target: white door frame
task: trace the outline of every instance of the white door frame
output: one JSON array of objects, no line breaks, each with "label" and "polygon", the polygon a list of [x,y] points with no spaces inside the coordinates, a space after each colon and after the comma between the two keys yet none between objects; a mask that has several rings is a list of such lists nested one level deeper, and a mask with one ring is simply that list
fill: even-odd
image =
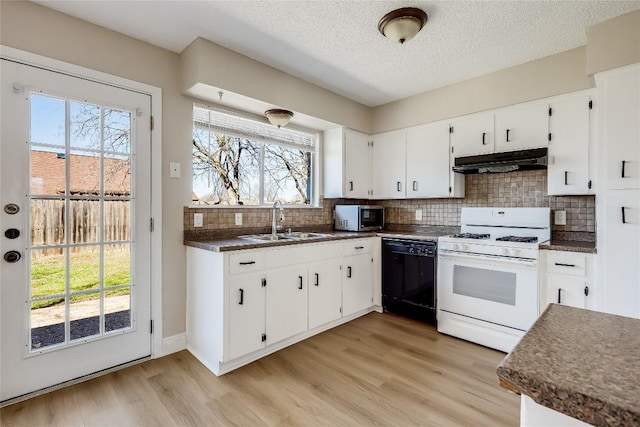
[{"label": "white door frame", "polygon": [[154,230],[151,234],[151,248],[161,248],[151,251],[151,317],[153,321],[153,327],[151,349],[152,358],[164,356],[162,348],[163,338],[162,311],[162,185],[153,185],[162,182],[162,89],[157,87],[112,75],[80,66],[24,51],[2,45],[0,45],[0,57],[58,72],[143,93],[151,96],[151,114],[154,120],[154,126],[151,132],[151,215],[154,221]]}]

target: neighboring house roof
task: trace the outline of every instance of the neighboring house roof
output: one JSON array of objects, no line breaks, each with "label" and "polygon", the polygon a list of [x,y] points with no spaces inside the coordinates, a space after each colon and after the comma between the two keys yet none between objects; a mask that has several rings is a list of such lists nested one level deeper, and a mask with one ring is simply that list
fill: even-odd
[{"label": "neighboring house roof", "polygon": [[[52,195],[65,193],[65,168],[66,160],[63,152],[54,152],[38,151],[32,150],[31,155],[31,193]],[[98,195],[100,191],[100,157],[87,155],[71,154],[69,160],[69,174],[70,182],[69,189],[71,194],[78,195]],[[129,159],[104,158],[104,190],[106,195],[130,195],[130,164]]]}]

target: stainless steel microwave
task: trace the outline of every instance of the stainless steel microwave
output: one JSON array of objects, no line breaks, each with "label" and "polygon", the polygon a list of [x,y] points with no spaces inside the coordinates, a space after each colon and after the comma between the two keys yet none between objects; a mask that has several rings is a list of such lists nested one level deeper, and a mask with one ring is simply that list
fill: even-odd
[{"label": "stainless steel microwave", "polygon": [[334,222],[336,230],[357,231],[366,231],[381,230],[384,225],[384,209],[382,206],[360,205],[336,205],[335,210],[335,220]]}]

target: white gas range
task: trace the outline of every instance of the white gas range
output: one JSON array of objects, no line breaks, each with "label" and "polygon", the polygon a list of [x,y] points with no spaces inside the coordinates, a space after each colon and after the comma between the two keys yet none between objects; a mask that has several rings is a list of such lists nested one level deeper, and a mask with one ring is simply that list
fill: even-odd
[{"label": "white gas range", "polygon": [[550,239],[550,208],[461,208],[461,233],[438,238],[438,331],[499,350],[509,352],[534,322],[538,315],[538,269],[539,245]]}]

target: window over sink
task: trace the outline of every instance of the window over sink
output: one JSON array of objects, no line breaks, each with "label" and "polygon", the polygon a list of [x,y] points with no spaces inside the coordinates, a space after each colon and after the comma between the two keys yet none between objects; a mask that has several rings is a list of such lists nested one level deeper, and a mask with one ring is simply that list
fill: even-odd
[{"label": "window over sink", "polygon": [[251,206],[271,205],[277,200],[290,205],[316,205],[316,183],[319,132],[288,125],[279,129],[267,122],[266,118],[219,107],[211,107],[195,104],[194,108],[192,169],[193,173],[193,205],[232,206],[244,205]]}]

